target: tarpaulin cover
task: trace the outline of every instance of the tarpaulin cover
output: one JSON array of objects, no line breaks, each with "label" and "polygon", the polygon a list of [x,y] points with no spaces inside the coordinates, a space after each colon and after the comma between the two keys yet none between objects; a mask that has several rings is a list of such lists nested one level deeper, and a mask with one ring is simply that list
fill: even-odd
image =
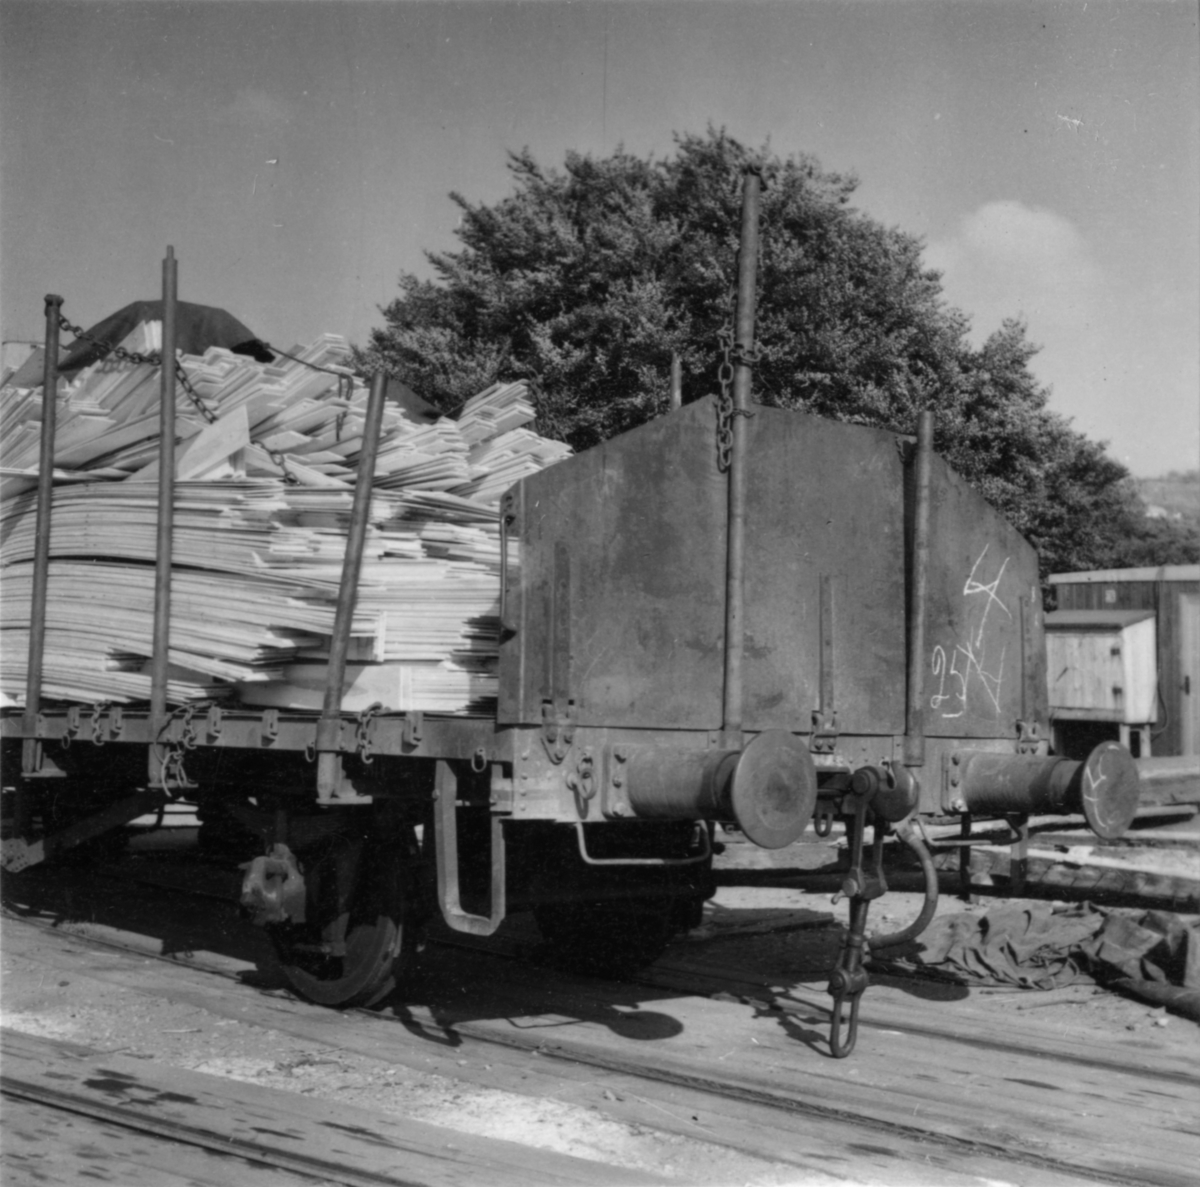
[{"label": "tarpaulin cover", "polygon": [[921,970],[960,983],[1009,986],[1046,990],[1088,980],[1126,991],[1200,1021],[1200,923],[1188,923],[1168,911],[1148,911],[1138,914],[1109,911],[1088,904],[1056,910],[1047,905],[1004,904],[980,916],[964,914],[937,919],[917,940],[876,957],[874,964]]},{"label": "tarpaulin cover", "polygon": [[386,396],[403,408],[409,417],[418,423],[433,423],[443,415],[440,411],[406,385],[393,378],[389,377],[386,390]]},{"label": "tarpaulin cover", "polygon": [[[275,357],[261,340],[246,326],[223,309],[180,301],[176,303],[176,348],[186,354],[201,355],[211,346],[222,347],[264,363],[273,362]],[[83,338],[74,344],[60,364],[60,373],[72,373],[105,357],[108,348],[118,345],[143,322],[163,320],[163,300],[135,301],[87,329],[86,336],[106,345],[99,346]]]}]

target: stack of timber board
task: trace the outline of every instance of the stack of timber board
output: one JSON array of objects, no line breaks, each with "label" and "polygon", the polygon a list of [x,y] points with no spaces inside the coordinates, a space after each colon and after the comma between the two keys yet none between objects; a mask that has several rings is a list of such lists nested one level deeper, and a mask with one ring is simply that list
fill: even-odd
[{"label": "stack of timber board", "polygon": [[[364,425],[368,389],[347,370],[351,352],[343,338],[329,335],[289,352],[304,361],[263,365],[218,347],[180,362],[204,409],[177,383],[177,472],[168,699],[175,704],[226,697],[261,706],[319,710]],[[389,709],[459,713],[486,712],[495,699],[499,584],[498,502],[508,485],[570,454],[569,448],[525,428],[535,415],[524,383],[495,384],[466,403],[458,419],[418,425],[390,402],[385,407],[343,702],[349,712],[380,702]],[[88,368],[59,392],[43,696],[49,699],[119,703],[148,699],[155,575],[160,371],[155,365],[107,360]],[[4,447],[0,477],[0,695],[6,704],[22,704],[25,690],[42,392],[6,388],[0,408]],[[158,325],[148,322],[122,343],[131,352],[157,349]]]}]

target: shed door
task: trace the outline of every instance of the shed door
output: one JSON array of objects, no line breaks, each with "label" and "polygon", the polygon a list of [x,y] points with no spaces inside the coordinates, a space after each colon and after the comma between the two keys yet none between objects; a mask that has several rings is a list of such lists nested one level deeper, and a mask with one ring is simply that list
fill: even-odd
[{"label": "shed door", "polygon": [[1180,593],[1179,599],[1180,645],[1180,695],[1179,700],[1181,728],[1181,754],[1188,755],[1200,753],[1200,661],[1200,593]]}]

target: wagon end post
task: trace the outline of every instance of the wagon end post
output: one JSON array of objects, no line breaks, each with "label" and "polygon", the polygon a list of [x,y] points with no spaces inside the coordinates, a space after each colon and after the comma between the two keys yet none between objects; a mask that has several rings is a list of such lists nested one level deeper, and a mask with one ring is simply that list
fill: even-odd
[{"label": "wagon end post", "polygon": [[163,736],[167,723],[167,716],[174,514],[176,409],[176,378],[175,363],[178,272],[173,247],[168,245],[162,267],[162,288],[163,298],[160,393],[159,468],[153,631],[152,639],[150,716],[152,741],[148,749],[148,787],[164,788],[168,781],[167,750]]},{"label": "wagon end post", "polygon": [[317,725],[315,745],[317,756],[317,789],[319,802],[362,802],[370,798],[343,794],[343,770],[341,756],[341,708],[349,643],[370,513],[371,496],[388,376],[381,370],[374,374],[371,381],[363,437],[331,641],[322,714]]},{"label": "wagon end post", "polygon": [[[56,425],[60,314],[63,298],[53,293],[45,296],[45,353],[43,369],[42,417],[36,508],[35,545],[25,703],[23,716],[22,777],[31,777],[42,773],[41,743],[37,736],[37,723],[40,709],[45,645],[46,617]],[[19,833],[29,824],[29,799],[18,784],[15,816]]]}]

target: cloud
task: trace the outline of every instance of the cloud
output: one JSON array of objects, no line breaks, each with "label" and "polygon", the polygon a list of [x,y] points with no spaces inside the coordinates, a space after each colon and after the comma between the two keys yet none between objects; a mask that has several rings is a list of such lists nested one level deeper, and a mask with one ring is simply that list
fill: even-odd
[{"label": "cloud", "polygon": [[1076,428],[1095,440],[1109,441],[1111,454],[1144,476],[1193,465],[1197,440],[1194,300],[1182,302],[1141,288],[1131,289],[1115,271],[1102,269],[1090,245],[1072,221],[1055,212],[1012,201],[994,201],[964,216],[947,236],[927,245],[925,263],[942,271],[945,299],[972,317],[972,338],[978,345],[1008,317],[1021,315],[1028,324],[1030,341],[1043,347],[1029,364],[1037,379],[1052,389],[1050,408],[1071,418]]},{"label": "cloud", "polygon": [[1104,277],[1085,240],[1070,220],[1052,211],[1030,207],[1014,200],[989,202],[963,218],[949,237],[931,242],[924,253],[927,264],[943,272],[943,286],[948,299],[972,317],[975,337],[980,340],[996,329],[1005,317],[1022,316],[1029,324],[1032,338],[1054,338],[1061,334],[1096,332],[1102,319]]}]

